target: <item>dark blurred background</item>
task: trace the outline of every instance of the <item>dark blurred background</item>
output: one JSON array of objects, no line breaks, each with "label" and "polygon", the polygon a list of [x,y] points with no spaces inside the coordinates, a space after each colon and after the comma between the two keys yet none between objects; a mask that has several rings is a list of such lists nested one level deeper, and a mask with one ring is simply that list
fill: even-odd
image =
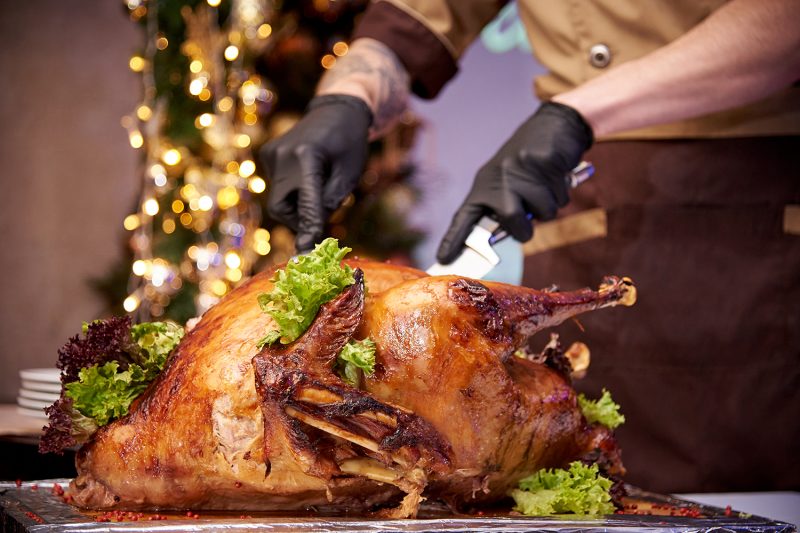
[{"label": "dark blurred background", "polygon": [[142,37],[138,28],[128,20],[118,3],[99,0],[79,3],[40,1],[4,3],[0,20],[0,236],[0,293],[2,300],[0,324],[0,402],[15,403],[19,381],[19,368],[54,366],[57,348],[80,328],[80,322],[104,312],[104,304],[87,282],[112,268],[123,249],[124,230],[120,222],[134,202],[139,190],[138,155],[130,146],[119,119],[133,107],[141,91],[138,77],[127,67],[130,54]]}]

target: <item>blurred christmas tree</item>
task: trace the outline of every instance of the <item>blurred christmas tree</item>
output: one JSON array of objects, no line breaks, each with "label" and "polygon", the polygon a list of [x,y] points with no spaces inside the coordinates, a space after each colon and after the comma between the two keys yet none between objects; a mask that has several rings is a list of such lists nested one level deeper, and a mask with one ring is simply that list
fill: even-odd
[{"label": "blurred christmas tree", "polygon": [[[142,193],[135,211],[123,220],[130,233],[128,258],[117,269],[95,283],[115,312],[135,313],[138,319],[169,318],[181,322],[206,310],[251,273],[288,259],[294,253],[292,233],[262,216],[263,197],[270,183],[261,176],[255,148],[292,127],[313,95],[319,77],[348,51],[348,40],[357,17],[366,6],[367,0],[268,1],[264,0],[127,0],[126,6],[132,20],[143,26],[145,47],[130,59],[130,68],[143,76],[143,101],[132,114],[123,118],[132,147],[143,150]],[[332,217],[327,232],[362,255],[405,262],[422,235],[407,227],[406,216],[418,193],[407,181],[412,171],[408,156],[418,123],[411,114],[384,139],[372,145],[368,164],[359,186]]]}]

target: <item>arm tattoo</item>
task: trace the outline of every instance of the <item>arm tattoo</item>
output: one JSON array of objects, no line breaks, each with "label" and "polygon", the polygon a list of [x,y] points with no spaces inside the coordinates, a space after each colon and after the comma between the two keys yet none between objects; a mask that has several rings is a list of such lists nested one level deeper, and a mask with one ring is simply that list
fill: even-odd
[{"label": "arm tattoo", "polygon": [[368,39],[359,39],[353,45],[347,54],[339,59],[335,67],[326,72],[322,78],[317,90],[318,94],[326,92],[339,82],[350,79],[359,81],[367,87],[372,101],[367,102],[373,110],[373,120],[372,131],[376,133],[384,132],[405,110],[408,102],[410,79],[405,68],[391,49],[379,42]]}]

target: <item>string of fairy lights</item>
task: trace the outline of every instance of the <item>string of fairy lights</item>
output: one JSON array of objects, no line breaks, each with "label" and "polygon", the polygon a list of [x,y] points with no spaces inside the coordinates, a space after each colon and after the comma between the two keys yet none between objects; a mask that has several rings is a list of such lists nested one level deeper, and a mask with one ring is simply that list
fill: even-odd
[{"label": "string of fairy lights", "polygon": [[[132,233],[130,242],[134,255],[128,293],[122,306],[142,320],[162,315],[172,296],[188,282],[196,283],[199,290],[195,298],[196,313],[200,314],[210,307],[248,272],[257,256],[270,253],[270,233],[261,227],[258,203],[251,198],[266,191],[265,180],[257,175],[250,147],[254,137],[260,134],[256,109],[257,101],[269,104],[272,95],[259,78],[243,69],[242,52],[249,48],[257,52],[259,41],[269,37],[272,28],[266,23],[267,3],[255,0],[234,0],[226,33],[218,27],[218,0],[213,0],[193,11],[187,8],[182,14],[186,20],[188,37],[181,45],[181,52],[190,59],[187,92],[194,98],[211,104],[212,111],[196,116],[195,123],[211,155],[193,153],[186,147],[174,145],[161,134],[167,101],[157,98],[153,70],[157,54],[172,44],[158,30],[158,1],[128,0],[127,5],[134,20],[146,17],[147,42],[144,56],[134,55],[128,64],[133,71],[142,73],[145,97],[133,114],[122,119],[132,147],[144,151],[144,179],[138,211],[124,218],[124,227]],[[194,238],[178,262],[155,256],[153,242],[155,231],[170,236],[180,228],[190,231]]]},{"label": "string of fairy lights", "polygon": [[[128,63],[131,70],[142,75],[143,98],[132,113],[122,118],[131,146],[142,152],[142,190],[136,211],[123,218],[134,257],[123,308],[141,321],[164,315],[172,300],[189,285],[195,286],[194,309],[196,316],[204,312],[251,273],[256,262],[273,251],[275,238],[262,226],[259,196],[267,190],[267,181],[258,175],[252,147],[266,139],[265,117],[269,115],[276,97],[266,81],[252,71],[253,60],[267,49],[274,31],[269,19],[276,12],[271,0],[209,0],[180,8],[186,30],[184,40],[175,44],[159,29],[159,0],[126,0],[131,20],[145,23],[146,42],[143,52],[132,55]],[[181,78],[184,92],[207,109],[194,117],[194,126],[202,138],[202,146],[190,148],[165,135],[171,101],[157,91],[156,65],[160,54],[177,45],[189,68]],[[339,41],[319,60],[325,69],[332,67],[338,57],[347,53],[347,43]],[[181,254],[157,253],[164,239],[176,238],[183,234]]]}]

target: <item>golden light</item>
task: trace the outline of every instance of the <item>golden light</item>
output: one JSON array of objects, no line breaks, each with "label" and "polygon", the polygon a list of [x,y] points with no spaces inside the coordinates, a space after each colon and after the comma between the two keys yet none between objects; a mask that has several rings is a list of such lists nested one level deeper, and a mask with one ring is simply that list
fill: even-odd
[{"label": "golden light", "polygon": [[228,34],[228,38],[229,42],[235,45],[240,45],[242,41],[242,36],[241,32],[237,31],[233,30],[235,31],[230,31]]},{"label": "golden light", "polygon": [[269,241],[270,237],[270,233],[267,229],[263,228],[259,228],[255,230],[254,235],[254,239],[258,241]]},{"label": "golden light", "polygon": [[261,24],[257,30],[257,34],[259,38],[264,39],[268,38],[271,34],[272,32],[272,28],[270,24]]},{"label": "golden light", "polygon": [[234,174],[226,173],[224,176],[224,182],[226,186],[236,187],[238,186],[240,181],[240,177]]},{"label": "golden light", "polygon": [[190,259],[195,260],[197,259],[199,250],[198,246],[194,245],[192,245],[187,249],[187,254]]},{"label": "golden light", "polygon": [[202,71],[203,67],[203,63],[199,60],[195,59],[190,62],[189,68],[191,72],[196,74]]},{"label": "golden light", "polygon": [[256,169],[255,163],[251,160],[245,160],[240,163],[239,168],[239,175],[244,178],[250,177],[254,173]]},{"label": "golden light", "polygon": [[321,65],[326,69],[330,69],[331,68],[335,65],[336,61],[336,57],[335,56],[330,54],[327,54],[322,57],[321,61]]},{"label": "golden light", "polygon": [[156,42],[156,46],[158,50],[163,50],[167,48],[169,43],[168,39],[163,36],[161,36],[157,38]]},{"label": "golden light", "polygon": [[196,211],[200,210],[199,203],[199,199],[197,198],[192,198],[189,202],[189,209],[192,211]]},{"label": "golden light", "polygon": [[151,176],[155,178],[155,177],[165,175],[166,173],[166,169],[161,165],[157,163],[151,166],[149,171]]},{"label": "golden light", "polygon": [[207,113],[203,113],[196,119],[201,127],[208,127],[214,124],[216,118],[213,114]]},{"label": "golden light", "polygon": [[133,130],[129,132],[129,142],[132,147],[137,149],[142,147],[144,143],[144,139],[141,133],[137,130]]},{"label": "golden light", "polygon": [[136,214],[132,214],[127,216],[126,216],[123,222],[123,225],[125,229],[130,231],[134,230],[140,226],[141,222],[139,216]]},{"label": "golden light", "polygon": [[169,270],[163,260],[162,261],[156,260],[153,265],[151,271],[151,282],[153,286],[158,287],[162,286],[169,275]]},{"label": "golden light", "polygon": [[234,251],[228,251],[225,256],[225,264],[231,269],[238,269],[241,265],[242,262],[240,256]]},{"label": "golden light", "polygon": [[137,72],[141,72],[145,69],[146,61],[142,56],[135,55],[129,61],[129,67],[132,71]]},{"label": "golden light", "polygon": [[152,109],[148,106],[143,104],[138,107],[136,111],[136,114],[139,119],[143,121],[148,121],[152,116]]},{"label": "golden light", "polygon": [[268,255],[271,249],[270,243],[266,241],[258,241],[254,243],[254,248],[256,252],[260,255],[264,256]]},{"label": "golden light", "polygon": [[171,207],[173,212],[177,214],[183,212],[185,205],[181,200],[177,200],[177,199],[172,202]]},{"label": "golden light", "polygon": [[241,280],[242,276],[242,271],[237,268],[233,269],[227,269],[225,275],[228,280],[235,283]]},{"label": "golden light", "polygon": [[159,205],[157,200],[153,198],[148,198],[143,204],[143,212],[150,216],[155,216],[159,211]]},{"label": "golden light", "polygon": [[189,85],[189,91],[191,95],[198,96],[202,92],[205,86],[203,79],[199,78],[191,81]]},{"label": "golden light", "polygon": [[332,49],[333,53],[337,56],[343,56],[348,52],[349,48],[347,43],[340,41],[335,43]]},{"label": "golden light", "polygon": [[212,94],[210,90],[206,88],[203,88],[198,96],[198,98],[202,101],[207,101],[211,99]]},{"label": "golden light", "polygon": [[223,112],[226,112],[232,109],[233,105],[233,100],[230,96],[226,96],[219,100],[217,104],[218,109]]},{"label": "golden light", "polygon": [[204,177],[203,173],[198,166],[191,166],[186,169],[184,176],[186,181],[191,185],[191,189],[194,189],[194,185],[190,184],[195,183],[202,181]]},{"label": "golden light", "polygon": [[220,279],[215,279],[211,284],[211,288],[212,292],[218,296],[222,296],[226,293],[228,289],[227,285],[224,281]]},{"label": "golden light", "polygon": [[179,220],[183,226],[187,227],[191,225],[193,220],[193,218],[191,214],[187,212],[185,212],[180,215]]},{"label": "golden light", "polygon": [[226,60],[230,61],[234,61],[238,57],[239,53],[239,48],[234,45],[229,45],[224,52],[224,56]]},{"label": "golden light", "polygon": [[191,40],[185,40],[181,45],[180,49],[183,54],[188,57],[196,56],[202,53],[202,50],[195,41]]},{"label": "golden light", "polygon": [[209,266],[210,260],[210,255],[207,249],[198,248],[195,254],[195,260],[198,270],[203,271],[207,270]]},{"label": "golden light", "polygon": [[249,135],[245,134],[237,134],[235,137],[235,144],[240,148],[245,148],[249,146],[251,142]]},{"label": "golden light", "polygon": [[198,233],[202,233],[208,230],[210,223],[204,218],[195,218],[191,227],[192,231]]},{"label": "golden light", "polygon": [[180,191],[181,196],[186,199],[190,200],[200,195],[197,189],[193,184],[190,183],[183,186]]},{"label": "golden light", "polygon": [[263,193],[266,189],[266,183],[261,177],[257,176],[253,176],[248,182],[248,189],[252,192],[258,194]]},{"label": "golden light", "polygon": [[[241,20],[246,24],[254,24],[260,21],[261,14],[259,9],[254,2],[249,3],[241,2],[239,9],[239,15]],[[252,28],[249,27],[244,30],[248,35],[252,32]]]},{"label": "golden light", "polygon": [[172,166],[176,165],[181,162],[182,157],[180,151],[174,148],[165,151],[162,155],[162,159],[167,165]]},{"label": "golden light", "polygon": [[135,260],[132,265],[132,270],[135,275],[139,276],[143,276],[147,271],[147,263],[142,260]]},{"label": "golden light", "polygon": [[234,206],[239,203],[240,197],[238,191],[235,187],[228,186],[220,189],[217,194],[217,203],[221,209],[227,209]]},{"label": "golden light", "polygon": [[252,79],[245,81],[239,91],[239,94],[246,107],[254,105],[256,100],[259,96],[260,90],[260,79],[254,77]]},{"label": "golden light", "polygon": [[199,210],[204,211],[210,211],[213,207],[214,202],[212,198],[207,195],[202,195],[198,200],[198,206]]},{"label": "golden light", "polygon": [[226,171],[229,173],[233,174],[238,173],[239,166],[238,162],[234,161],[231,161],[226,164]]},{"label": "golden light", "polygon": [[244,123],[251,126],[256,124],[258,120],[258,118],[256,114],[247,113],[244,117]]},{"label": "golden light", "polygon": [[207,0],[208,5],[212,7],[216,7],[220,5],[221,1],[222,0]]},{"label": "golden light", "polygon": [[162,228],[165,234],[172,234],[176,228],[176,224],[173,218],[165,218],[162,224]]},{"label": "golden light", "polygon": [[141,5],[137,7],[131,12],[131,16],[132,20],[137,21],[139,20],[147,14],[147,10],[145,6]]},{"label": "golden light", "polygon": [[123,302],[123,307],[126,312],[131,312],[135,311],[138,307],[140,302],[139,298],[135,295],[129,295]]}]

